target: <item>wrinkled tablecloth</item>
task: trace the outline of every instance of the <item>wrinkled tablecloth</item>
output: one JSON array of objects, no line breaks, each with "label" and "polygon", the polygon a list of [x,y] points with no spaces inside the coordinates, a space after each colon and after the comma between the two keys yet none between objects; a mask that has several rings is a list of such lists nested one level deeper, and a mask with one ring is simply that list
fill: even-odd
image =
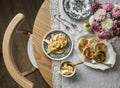
[{"label": "wrinkled tablecloth", "polygon": [[[66,59],[62,61],[56,61],[52,61],[52,63],[53,83],[54,88],[120,88],[120,55],[119,50],[120,52],[120,41],[119,39],[112,44],[114,49],[117,54],[116,58],[116,62],[113,68],[104,71],[98,70],[96,70],[92,68],[85,66],[84,64],[77,66],[76,74],[73,76],[69,78],[62,77],[59,73],[59,67],[61,63],[62,62],[66,60],[69,60],[73,62],[74,63],[76,63],[82,60],[79,58],[75,49],[75,46],[72,53],[67,59]],[[63,17],[62,18],[66,19],[72,22],[73,23],[77,24],[77,28],[75,29],[74,29],[71,27],[75,32],[74,36],[73,34],[72,36],[74,43],[74,47],[75,45],[76,40],[78,36],[78,35],[82,35],[86,34],[86,32],[82,30],[83,26],[83,21],[77,21],[77,22],[69,18],[65,13],[62,6],[62,0],[50,0],[50,5],[51,23],[51,30],[62,29],[60,30],[65,30],[64,24],[63,26],[59,21],[57,21],[54,17],[54,15],[59,14]],[[108,2],[108,1],[115,4],[120,4],[120,0],[96,0],[96,1],[101,3]],[[79,30],[80,32],[76,31]]]}]

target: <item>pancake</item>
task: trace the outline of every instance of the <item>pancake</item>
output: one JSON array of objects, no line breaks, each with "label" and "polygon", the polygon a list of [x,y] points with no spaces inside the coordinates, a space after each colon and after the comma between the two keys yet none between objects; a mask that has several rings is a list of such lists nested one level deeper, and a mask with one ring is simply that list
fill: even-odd
[{"label": "pancake", "polygon": [[82,53],[84,57],[90,60],[92,60],[95,56],[94,57],[95,52],[93,51],[88,47],[86,47],[85,49],[84,47],[83,53]]},{"label": "pancake", "polygon": [[94,59],[96,62],[101,63],[105,61],[106,57],[106,56],[105,52],[101,51],[97,52]]},{"label": "pancake", "polygon": [[81,52],[82,52],[85,47],[88,43],[88,40],[84,38],[81,38],[78,42],[78,47]]},{"label": "pancake", "polygon": [[99,42],[101,43],[96,43],[95,46],[95,51],[102,51],[106,52],[107,50],[107,46],[103,43]]},{"label": "pancake", "polygon": [[93,39],[90,39],[88,43],[90,47],[96,46],[95,45],[95,44],[100,42],[100,39],[96,38],[91,38]]}]

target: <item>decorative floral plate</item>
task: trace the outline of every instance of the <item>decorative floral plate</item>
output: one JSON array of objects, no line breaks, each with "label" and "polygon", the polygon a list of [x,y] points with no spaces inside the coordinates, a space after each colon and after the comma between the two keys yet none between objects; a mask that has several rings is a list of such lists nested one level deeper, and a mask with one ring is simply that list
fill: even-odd
[{"label": "decorative floral plate", "polygon": [[[57,30],[53,30],[55,31],[51,31],[46,34],[43,39],[42,44],[42,48],[46,56],[53,60],[62,60],[68,57],[71,53],[73,49],[73,42],[69,35],[63,31]],[[47,52],[48,48],[48,44],[44,41],[45,39],[50,40],[51,39],[51,35],[54,34],[60,34],[58,33],[65,34],[66,35],[67,41],[67,45],[66,45],[64,53],[58,54],[54,53],[50,53],[48,54]]]},{"label": "decorative floral plate", "polygon": [[[105,70],[113,67],[116,61],[116,54],[114,50],[113,49],[112,45],[108,42],[105,40],[101,40],[101,42],[103,42],[106,46],[107,44],[108,49],[107,47],[106,58],[106,60],[102,63],[96,63],[98,62],[94,63],[90,60],[86,59],[82,54],[79,49],[78,41],[77,41],[76,45],[78,46],[76,48],[78,55],[84,63],[85,65],[95,69]],[[96,36],[91,34],[86,34],[84,35],[79,37],[78,40],[80,39],[81,38],[85,38],[89,39],[92,38],[96,38]],[[109,67],[108,65],[109,63]]]},{"label": "decorative floral plate", "polygon": [[90,10],[90,11],[92,15],[86,23],[85,21],[85,29],[90,32],[91,31],[95,33],[99,38],[104,39],[110,39],[115,37],[116,36],[120,36],[120,7],[119,5],[115,5],[109,2],[104,2],[106,3],[101,4],[97,2],[93,4]]},{"label": "decorative floral plate", "polygon": [[89,11],[91,7],[91,6],[94,2],[94,0],[63,0],[63,8],[66,14],[71,18],[77,20],[83,19],[87,18],[90,14],[90,11]]}]

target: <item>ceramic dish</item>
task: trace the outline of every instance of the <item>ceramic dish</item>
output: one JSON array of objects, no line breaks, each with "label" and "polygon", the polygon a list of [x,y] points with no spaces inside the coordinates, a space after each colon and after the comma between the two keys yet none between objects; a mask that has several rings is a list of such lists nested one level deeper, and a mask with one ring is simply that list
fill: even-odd
[{"label": "ceramic dish", "polygon": [[[101,42],[103,42],[104,44],[107,45],[108,48],[106,53],[106,60],[103,63],[97,63],[97,62],[96,63],[93,63],[92,61],[88,60],[82,54],[78,48],[78,43],[77,43],[77,46],[76,49],[79,56],[82,60],[86,66],[92,67],[90,67],[95,69],[105,70],[108,69],[114,66],[116,60],[116,54],[115,51],[113,49],[112,45],[110,43],[105,40],[101,40]],[[97,37],[95,35],[92,35],[92,34],[86,34],[86,35],[82,36],[81,37],[80,36],[78,40],[81,38],[87,38],[88,39]],[[110,66],[107,65],[110,64]],[[77,41],[77,42],[79,42]]]},{"label": "ceramic dish", "polygon": [[90,15],[90,11],[89,11],[91,7],[91,6],[94,2],[94,0],[63,0],[63,8],[66,14],[71,18],[77,20],[85,19],[86,18]]},{"label": "ceramic dish", "polygon": [[[60,66],[59,70],[60,70],[60,73],[63,77],[70,77],[74,75],[76,71],[76,68],[71,61],[65,61],[65,62],[62,62],[62,64]],[[73,69],[72,69],[72,72],[71,72],[71,66]],[[63,65],[66,66],[63,68]],[[65,65],[66,63],[67,65]],[[67,74],[65,75],[65,73]],[[66,67],[67,66],[67,67]],[[71,74],[70,74],[71,73]]]},{"label": "ceramic dish", "polygon": [[[42,44],[42,48],[46,56],[53,60],[62,60],[68,57],[71,53],[73,49],[73,42],[69,35],[63,31],[57,30],[53,30],[55,31],[51,31],[46,34],[43,39]],[[44,42],[44,39],[46,39],[50,40],[51,38],[51,34],[59,34],[57,33],[61,33],[66,35],[67,39],[67,45],[66,45],[64,53],[60,54],[50,53],[48,55],[47,51],[48,47],[48,44]]]}]

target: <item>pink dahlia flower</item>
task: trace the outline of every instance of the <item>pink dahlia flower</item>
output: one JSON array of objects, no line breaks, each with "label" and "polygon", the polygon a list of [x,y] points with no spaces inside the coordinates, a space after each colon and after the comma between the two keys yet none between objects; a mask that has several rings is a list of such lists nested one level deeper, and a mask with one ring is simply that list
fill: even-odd
[{"label": "pink dahlia flower", "polygon": [[97,36],[102,39],[109,39],[110,35],[111,34],[107,31],[103,30],[99,32],[97,32]]},{"label": "pink dahlia flower", "polygon": [[113,30],[115,35],[120,36],[120,28],[114,28],[114,30]]},{"label": "pink dahlia flower", "polygon": [[114,20],[113,23],[113,28],[117,28],[120,24],[120,20]]},{"label": "pink dahlia flower", "polygon": [[112,10],[113,6],[111,3],[107,2],[101,5],[101,6],[104,10],[108,11]]},{"label": "pink dahlia flower", "polygon": [[100,21],[104,19],[105,19],[106,15],[106,10],[102,9],[98,9],[94,15],[94,17],[96,21]]},{"label": "pink dahlia flower", "polygon": [[95,14],[94,13],[96,10],[96,8],[97,10],[100,5],[98,2],[95,2],[90,9],[91,14]]},{"label": "pink dahlia flower", "polygon": [[100,24],[97,22],[93,22],[91,26],[94,32],[99,32],[100,30]]},{"label": "pink dahlia flower", "polygon": [[115,6],[112,10],[112,16],[116,18],[120,17],[120,8],[116,7]]}]

